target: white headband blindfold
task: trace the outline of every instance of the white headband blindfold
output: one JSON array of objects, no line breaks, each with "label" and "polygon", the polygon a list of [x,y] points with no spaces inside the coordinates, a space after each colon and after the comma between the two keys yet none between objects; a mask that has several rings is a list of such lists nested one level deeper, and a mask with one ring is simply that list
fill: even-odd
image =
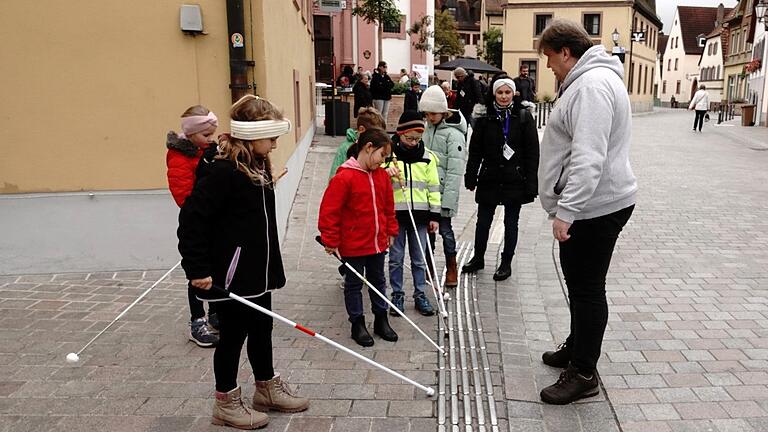
[{"label": "white headband blindfold", "polygon": [[516,92],[516,87],[514,81],[511,79],[506,78],[502,78],[494,82],[493,87],[493,93],[494,93],[501,87],[505,85],[509,87],[511,89],[513,93]]},{"label": "white headband blindfold", "polygon": [[249,121],[241,121],[231,120],[230,129],[230,134],[232,137],[244,140],[254,140],[278,137],[287,133],[291,130],[291,122],[287,120],[271,120]]}]

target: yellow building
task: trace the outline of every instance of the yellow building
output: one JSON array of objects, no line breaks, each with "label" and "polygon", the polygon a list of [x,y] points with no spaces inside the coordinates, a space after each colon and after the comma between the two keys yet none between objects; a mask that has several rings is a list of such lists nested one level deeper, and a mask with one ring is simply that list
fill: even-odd
[{"label": "yellow building", "polygon": [[747,102],[749,74],[745,72],[745,66],[752,58],[752,42],[755,31],[752,27],[754,6],[754,0],[740,0],[725,18],[724,28],[727,44],[723,46],[724,52],[724,85],[725,99],[729,102]]},{"label": "yellow building", "polygon": [[[521,65],[528,64],[531,76],[536,80],[538,99],[555,98],[559,84],[552,73],[546,69],[546,58],[537,54],[538,40],[551,19],[560,18],[583,23],[586,30],[592,37],[595,44],[603,44],[608,51],[618,50],[624,52],[625,81],[632,104],[633,111],[640,112],[653,110],[653,79],[655,72],[657,38],[662,25],[655,12],[655,0],[577,0],[563,1],[541,0],[509,0],[501,6],[505,12],[503,68],[515,76]],[[638,41],[632,39],[632,32],[643,32],[643,37]],[[613,38],[614,30],[618,35],[618,41],[614,43]]]},{"label": "yellow building", "polygon": [[[182,32],[180,12],[183,2],[140,0],[133,2],[75,0],[63,2],[5,2],[0,17],[0,81],[4,86],[0,118],[0,129],[4,132],[0,162],[0,193],[163,189],[167,187],[165,172],[165,137],[168,130],[179,130],[179,115],[190,105],[203,104],[217,114],[220,120],[219,133],[228,132],[228,109],[232,101],[229,49],[242,47],[245,53],[248,87],[239,92],[255,92],[280,106],[296,127],[295,133],[282,137],[272,159],[277,169],[296,166],[288,183],[298,183],[303,157],[314,133],[314,64],[310,0],[196,0],[202,17],[202,31]],[[244,25],[242,32],[229,32],[227,8],[238,4]]]}]

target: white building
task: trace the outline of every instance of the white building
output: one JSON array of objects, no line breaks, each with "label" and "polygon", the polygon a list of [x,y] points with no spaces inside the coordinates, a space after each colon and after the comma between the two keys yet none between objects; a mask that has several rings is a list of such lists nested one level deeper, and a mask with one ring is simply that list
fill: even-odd
[{"label": "white building", "polygon": [[723,28],[719,26],[706,37],[705,47],[699,62],[700,74],[700,83],[705,85],[708,92],[710,101],[714,102],[725,101],[725,96],[723,91],[724,81],[724,69],[723,52],[724,48],[722,38]]},{"label": "white building", "polygon": [[664,53],[664,60],[659,97],[663,106],[669,106],[672,98],[681,106],[689,102],[699,83],[699,60],[704,50],[706,40],[705,36],[715,28],[718,8],[706,7],[678,6]]}]

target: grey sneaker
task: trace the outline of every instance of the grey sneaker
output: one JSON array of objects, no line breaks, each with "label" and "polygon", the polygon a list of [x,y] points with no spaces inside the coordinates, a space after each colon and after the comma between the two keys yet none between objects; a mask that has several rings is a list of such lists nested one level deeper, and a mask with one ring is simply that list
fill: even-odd
[{"label": "grey sneaker", "polygon": [[197,344],[198,346],[207,348],[216,346],[219,340],[218,336],[212,333],[209,329],[205,318],[198,318],[190,323],[190,333],[189,340]]}]

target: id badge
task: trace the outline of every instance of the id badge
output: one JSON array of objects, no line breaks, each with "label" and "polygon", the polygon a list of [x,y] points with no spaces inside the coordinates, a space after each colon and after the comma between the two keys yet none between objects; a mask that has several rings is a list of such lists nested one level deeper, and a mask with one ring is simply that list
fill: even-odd
[{"label": "id badge", "polygon": [[509,145],[505,144],[503,148],[503,155],[508,161],[514,155],[514,151]]},{"label": "id badge", "polygon": [[459,94],[460,94],[461,97],[465,97],[465,91],[463,90],[461,90]]}]

